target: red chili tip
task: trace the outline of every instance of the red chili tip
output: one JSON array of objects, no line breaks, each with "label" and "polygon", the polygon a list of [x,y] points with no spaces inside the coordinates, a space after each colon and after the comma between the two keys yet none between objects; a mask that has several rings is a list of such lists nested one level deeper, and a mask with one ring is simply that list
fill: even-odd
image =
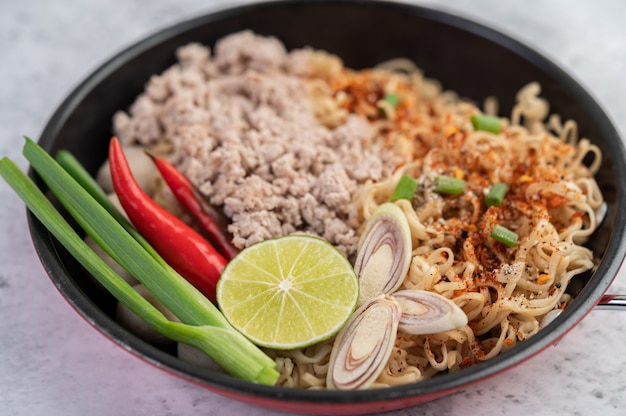
[{"label": "red chili tip", "polygon": [[229,261],[240,251],[233,246],[228,235],[219,227],[211,216],[205,210],[202,202],[188,178],[165,159],[155,155],[151,155],[152,159],[164,180],[181,205],[192,215],[206,233],[211,241],[222,255]]}]

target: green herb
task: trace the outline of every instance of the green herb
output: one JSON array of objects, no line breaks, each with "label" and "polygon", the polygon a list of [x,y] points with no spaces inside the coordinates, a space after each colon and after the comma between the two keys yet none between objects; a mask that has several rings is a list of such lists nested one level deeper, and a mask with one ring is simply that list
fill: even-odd
[{"label": "green herb", "polygon": [[69,152],[65,150],[60,150],[56,156],[56,160],[72,177],[77,182],[104,208],[111,214],[114,218],[136,240],[158,261],[162,261],[163,265],[167,265],[160,256],[135,228],[124,216],[111,201],[106,194],[95,180],[76,158]]},{"label": "green herb", "polygon": [[465,189],[466,184],[464,180],[451,177],[447,176],[439,176],[435,178],[435,191],[442,194],[459,195],[463,193]]},{"label": "green herb", "polygon": [[508,190],[508,186],[504,183],[496,184],[490,189],[485,198],[485,202],[488,207],[493,206],[500,206]]},{"label": "green herb", "polygon": [[417,188],[417,181],[411,177],[407,175],[402,175],[391,197],[391,202],[394,202],[400,199],[404,199],[412,201],[414,195]]},{"label": "green herb", "polygon": [[398,105],[400,98],[398,94],[394,93],[386,93],[383,98],[379,101],[378,106],[379,113],[383,116],[390,116]]},{"label": "green herb", "polygon": [[29,209],[72,255],[122,303],[164,335],[176,340],[199,348],[210,356],[229,373],[239,378],[264,384],[275,384],[278,377],[274,361],[229,325],[219,310],[183,278],[144,249],[101,205],[37,144],[27,138],[23,153],[50,189],[73,217],[102,248],[150,290],[153,295],[179,318],[183,323],[171,322],[137,293],[90,249],[33,182],[10,160],[4,157],[0,162],[0,174],[22,199]]},{"label": "green herb", "polygon": [[485,131],[497,134],[501,131],[501,121],[498,117],[480,114],[475,114],[471,116],[471,121],[473,125],[475,130],[480,131]]},{"label": "green herb", "polygon": [[386,101],[392,108],[396,108],[399,102],[399,95],[395,93],[386,93],[382,101]]},{"label": "green herb", "polygon": [[510,247],[514,247],[516,244],[518,239],[518,235],[514,232],[510,230],[505,227],[498,224],[495,224],[493,228],[491,233],[491,237],[497,241],[505,244]]}]

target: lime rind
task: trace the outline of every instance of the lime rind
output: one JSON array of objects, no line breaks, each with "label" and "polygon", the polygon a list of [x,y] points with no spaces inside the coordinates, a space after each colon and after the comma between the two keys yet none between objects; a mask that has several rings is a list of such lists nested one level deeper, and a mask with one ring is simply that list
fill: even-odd
[{"label": "lime rind", "polygon": [[218,284],[217,299],[223,314],[235,328],[259,346],[277,349],[294,349],[312,345],[332,337],[346,324],[358,302],[359,283],[353,268],[345,256],[329,243],[317,237],[302,235],[291,235],[257,243],[244,250],[227,265]]}]

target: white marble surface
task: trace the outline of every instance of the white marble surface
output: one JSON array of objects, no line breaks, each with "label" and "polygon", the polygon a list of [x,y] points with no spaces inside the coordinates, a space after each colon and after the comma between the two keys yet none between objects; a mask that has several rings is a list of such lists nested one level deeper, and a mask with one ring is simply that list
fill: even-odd
[{"label": "white marble surface", "polygon": [[[0,226],[3,231],[0,235],[0,414],[8,416],[129,415],[258,415],[274,413],[231,401],[149,366],[113,344],[86,324],[62,299],[44,273],[32,247],[21,202],[2,181],[0,185]],[[162,27],[228,3],[224,1],[170,0],[123,0],[91,1],[1,0],[0,7],[0,155],[15,158],[25,169],[26,165],[20,154],[23,134],[36,138],[53,110],[80,80],[120,49]],[[415,408],[388,413],[394,415],[474,415],[491,414],[514,415],[626,415],[626,312],[594,311],[558,344],[521,366],[451,396]],[[591,91],[615,121],[620,131],[626,135],[626,24],[626,1],[541,1],[453,0],[445,2],[445,7],[497,27],[538,48],[570,72]],[[626,294],[626,273],[621,271],[610,292]],[[442,8],[444,3],[418,2]]]}]

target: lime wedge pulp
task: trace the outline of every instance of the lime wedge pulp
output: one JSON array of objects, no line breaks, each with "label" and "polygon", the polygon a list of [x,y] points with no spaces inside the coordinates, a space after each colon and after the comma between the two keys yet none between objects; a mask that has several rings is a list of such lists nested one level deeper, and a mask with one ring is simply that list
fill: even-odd
[{"label": "lime wedge pulp", "polygon": [[353,267],[343,254],[325,240],[307,235],[290,235],[257,243],[241,251],[224,269],[217,286],[217,302],[226,319],[246,337],[259,346],[277,349],[295,349],[315,344],[331,337],[339,331],[350,317],[356,306],[359,294],[359,283]]}]

